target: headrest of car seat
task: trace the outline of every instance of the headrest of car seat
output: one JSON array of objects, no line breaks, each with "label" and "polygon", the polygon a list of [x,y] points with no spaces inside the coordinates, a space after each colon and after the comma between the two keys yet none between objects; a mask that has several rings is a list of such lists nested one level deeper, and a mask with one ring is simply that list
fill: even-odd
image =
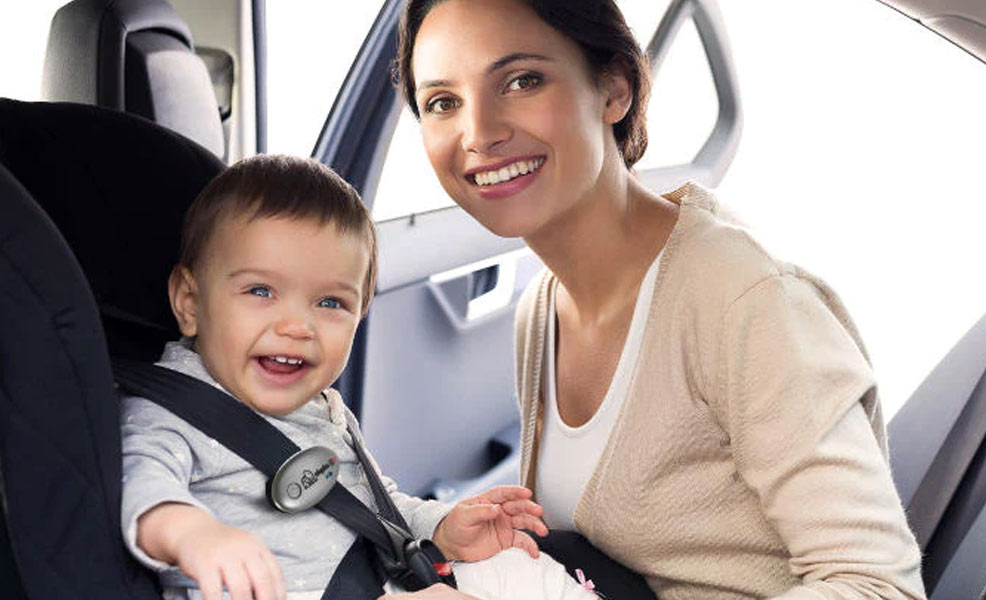
[{"label": "headrest of car seat", "polygon": [[127,114],[78,104],[28,103],[0,99],[0,161],[20,181],[52,219],[73,250],[86,275],[102,313],[111,355],[156,360],[165,341],[176,339],[178,333],[167,299],[167,277],[176,259],[180,226],[185,210],[205,184],[223,168],[223,163],[202,147],[166,129]]},{"label": "headrest of car seat", "polygon": [[0,453],[3,503],[0,518],[5,518],[9,540],[0,540],[6,555],[12,548],[17,570],[9,559],[0,565],[0,588],[4,597],[22,597],[13,587],[18,578],[30,598],[154,598],[153,582],[125,552],[119,526],[120,482],[121,472],[118,402],[96,307],[78,263],[50,220],[9,172],[0,165],[0,341]]},{"label": "headrest of car seat", "polygon": [[224,156],[225,144],[218,104],[205,63],[195,54],[189,29],[166,0],[73,0],[58,10],[52,21],[43,71],[42,96],[45,100],[85,103],[128,112],[150,119],[198,142],[220,157]]}]

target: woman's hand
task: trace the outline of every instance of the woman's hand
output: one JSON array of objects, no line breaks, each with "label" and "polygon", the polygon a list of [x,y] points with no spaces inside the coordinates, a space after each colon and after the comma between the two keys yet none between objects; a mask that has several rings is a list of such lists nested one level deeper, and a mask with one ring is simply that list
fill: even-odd
[{"label": "woman's hand", "polygon": [[456,505],[437,527],[433,540],[450,560],[475,561],[488,558],[507,548],[516,547],[527,551],[534,559],[540,554],[537,545],[530,536],[519,530],[528,529],[543,537],[549,530],[540,518],[543,513],[542,507],[530,500],[531,490],[520,486],[497,486],[483,493],[465,500]]},{"label": "woman's hand", "polygon": [[378,600],[477,600],[475,597],[464,594],[443,584],[435,584],[426,589],[411,593],[389,594],[380,597]]},{"label": "woman's hand", "polygon": [[196,581],[205,600],[222,600],[224,584],[233,600],[283,600],[286,594],[280,567],[273,555],[259,539],[245,531],[223,524],[201,509],[186,504],[166,503],[153,508],[138,519],[138,545],[149,555],[168,564],[177,565],[184,574]]}]

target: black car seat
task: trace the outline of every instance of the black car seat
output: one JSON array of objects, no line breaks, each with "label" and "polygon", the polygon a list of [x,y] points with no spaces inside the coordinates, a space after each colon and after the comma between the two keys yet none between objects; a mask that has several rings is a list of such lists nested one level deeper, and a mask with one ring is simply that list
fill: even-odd
[{"label": "black car seat", "polygon": [[0,100],[0,441],[0,464],[4,515],[0,538],[0,598],[158,598],[153,577],[131,559],[122,544],[119,526],[120,470],[118,406],[108,355],[155,359],[163,341],[177,336],[166,300],[165,279],[177,253],[176,235],[185,208],[223,164],[209,151],[170,131],[133,116],[83,105],[28,103]]},{"label": "black car seat", "polygon": [[154,121],[194,140],[220,157],[225,157],[226,145],[219,105],[206,63],[195,54],[191,34],[186,24],[166,0],[75,0],[58,9],[52,21],[42,77],[42,96],[45,101],[84,103],[133,113]]},{"label": "black car seat", "polygon": [[888,425],[893,476],[907,513],[909,522],[924,553],[923,576],[931,600],[979,600],[986,589],[986,429],[986,317],[983,317],[959,342],[926,379]]}]

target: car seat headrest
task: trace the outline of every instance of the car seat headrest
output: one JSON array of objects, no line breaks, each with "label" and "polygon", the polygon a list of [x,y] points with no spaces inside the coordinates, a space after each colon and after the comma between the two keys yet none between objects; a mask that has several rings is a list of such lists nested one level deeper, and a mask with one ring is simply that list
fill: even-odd
[{"label": "car seat headrest", "polygon": [[87,278],[102,315],[111,355],[156,360],[164,343],[179,336],[167,298],[167,277],[176,260],[180,225],[186,208],[210,179],[225,167],[216,156],[193,142],[151,122],[122,113],[78,104],[56,103],[26,103],[0,99],[0,159],[52,219],[73,250]]},{"label": "car seat headrest", "polygon": [[157,122],[196,141],[221,158],[225,153],[225,140],[217,102],[205,63],[194,52],[190,30],[166,0],[73,0],[58,10],[52,20],[42,78],[42,96],[45,100],[83,103],[133,113]]}]

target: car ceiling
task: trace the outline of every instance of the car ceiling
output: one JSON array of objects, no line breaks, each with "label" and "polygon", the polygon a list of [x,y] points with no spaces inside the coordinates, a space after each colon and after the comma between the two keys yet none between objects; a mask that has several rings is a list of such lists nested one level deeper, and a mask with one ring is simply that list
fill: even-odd
[{"label": "car ceiling", "polygon": [[894,8],[944,37],[965,50],[983,62],[986,62],[986,3],[981,0],[879,0],[885,4]]}]

